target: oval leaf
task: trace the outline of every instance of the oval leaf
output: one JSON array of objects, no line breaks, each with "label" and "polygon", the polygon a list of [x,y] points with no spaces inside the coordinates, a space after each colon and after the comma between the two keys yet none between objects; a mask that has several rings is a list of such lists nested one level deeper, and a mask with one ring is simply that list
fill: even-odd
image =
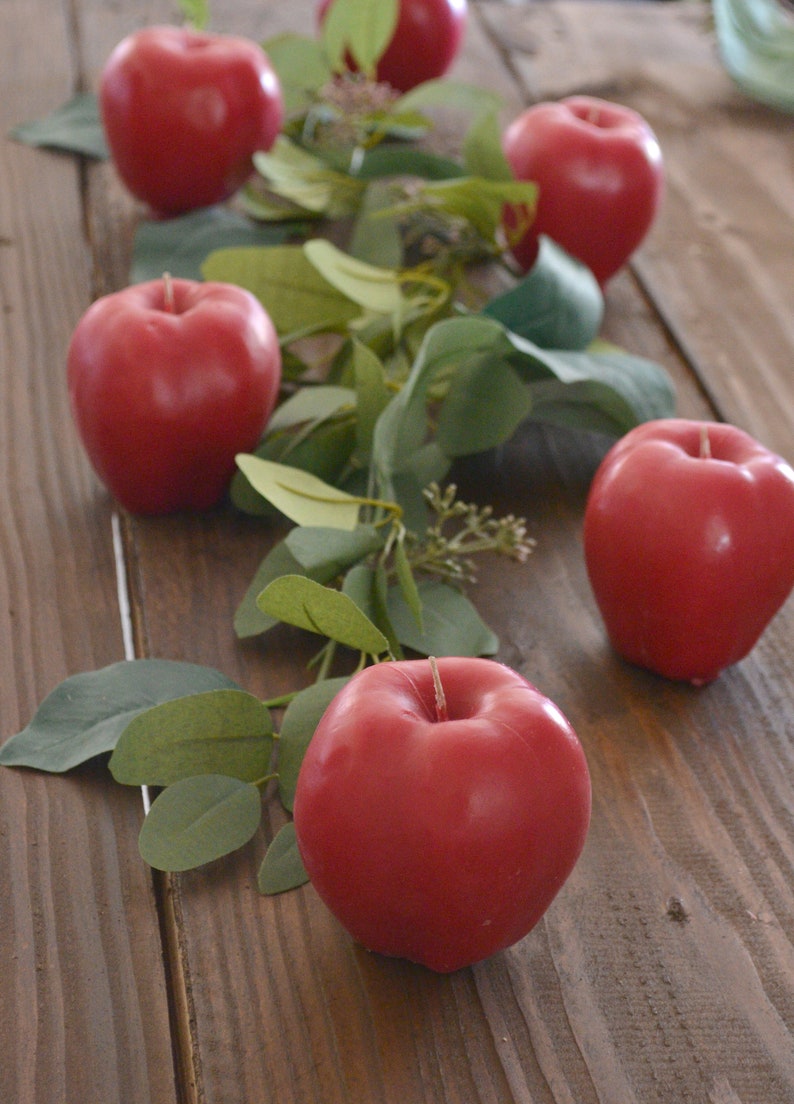
[{"label": "oval leaf", "polygon": [[288,811],[292,810],[298,774],[306,749],[325,710],[336,695],[349,680],[346,676],[324,680],[313,684],[296,694],[285,711],[279,735],[278,748],[278,764],[279,794],[283,805]]},{"label": "oval leaf", "polygon": [[184,779],[165,789],[155,800],[142,826],[139,838],[139,848],[143,859],[156,869],[173,872],[188,870],[212,861],[238,849],[250,840],[258,828],[261,817],[261,795],[256,786],[236,779],[218,775],[205,775]]},{"label": "oval leaf", "polygon": [[423,610],[423,630],[419,631],[414,617],[398,587],[391,588],[388,597],[388,613],[400,641],[405,646],[426,655],[449,656],[475,656],[495,654],[498,650],[499,640],[483,621],[469,600],[457,589],[444,583],[433,580],[421,582],[418,588]]},{"label": "oval leaf", "polygon": [[113,750],[121,734],[135,716],[159,703],[206,690],[240,687],[221,672],[194,664],[152,659],[139,659],[116,663],[96,671],[78,674],[65,680],[45,698],[28,726],[7,741],[0,751],[0,764],[8,766],[24,766],[52,772],[66,771],[96,756]]},{"label": "oval leaf", "polygon": [[247,454],[237,456],[237,465],[254,489],[298,525],[324,526],[346,530],[356,529],[360,506],[359,500],[302,470]]},{"label": "oval leaf", "polygon": [[280,620],[326,637],[353,649],[372,655],[380,655],[388,650],[388,640],[347,595],[300,575],[293,575],[277,578],[260,594],[257,603],[263,611]]},{"label": "oval leaf", "polygon": [[364,73],[371,74],[394,34],[399,11],[399,0],[377,0],[376,4],[368,0],[334,0],[329,9],[322,26],[322,40],[331,64],[335,69],[342,70],[346,68],[345,56],[350,53],[357,67]]},{"label": "oval leaf", "polygon": [[258,887],[261,893],[269,895],[278,894],[300,886],[310,880],[303,864],[298,848],[294,824],[290,821],[276,834],[267,851],[258,875]]},{"label": "oval leaf", "polygon": [[117,782],[132,785],[167,786],[181,779],[201,774],[221,774],[253,782],[263,778],[269,770],[272,747],[272,720],[268,708],[256,697],[242,690],[216,690],[177,699],[154,707],[135,717],[121,735],[109,763],[110,770]]}]

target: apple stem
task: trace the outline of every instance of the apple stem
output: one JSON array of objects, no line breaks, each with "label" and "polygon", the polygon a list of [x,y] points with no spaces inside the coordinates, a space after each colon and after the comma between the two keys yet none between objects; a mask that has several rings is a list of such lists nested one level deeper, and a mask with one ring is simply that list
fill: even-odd
[{"label": "apple stem", "polygon": [[700,428],[700,458],[705,459],[711,458],[711,450],[709,434],[707,425],[703,423]]},{"label": "apple stem", "polygon": [[446,700],[439,673],[437,661],[434,656],[428,657],[432,673],[435,692],[436,714],[436,720],[443,723],[449,719]]},{"label": "apple stem", "polygon": [[175,301],[173,285],[173,281],[170,273],[166,272],[163,274],[164,294],[164,307],[165,311],[172,314],[175,313]]}]

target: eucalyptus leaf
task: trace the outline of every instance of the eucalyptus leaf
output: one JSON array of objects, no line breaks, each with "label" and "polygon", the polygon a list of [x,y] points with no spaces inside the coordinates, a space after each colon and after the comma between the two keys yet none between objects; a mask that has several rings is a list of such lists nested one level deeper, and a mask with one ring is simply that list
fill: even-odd
[{"label": "eucalyptus leaf", "polygon": [[483,356],[462,366],[453,379],[438,416],[437,440],[446,455],[452,458],[483,452],[506,442],[530,413],[532,406],[532,396],[528,386],[520,380],[514,369],[507,362]]},{"label": "eucalyptus leaf", "polygon": [[322,680],[307,687],[295,695],[285,711],[279,734],[278,749],[278,779],[280,800],[287,810],[292,811],[298,775],[305,752],[321,718],[328,706],[349,679],[345,677]]},{"label": "eucalyptus leaf", "polygon": [[417,628],[421,634],[424,634],[424,617],[422,599],[405,548],[404,540],[400,539],[396,542],[394,550],[394,559],[399,587],[406,605],[413,615]]},{"label": "eucalyptus leaf", "polygon": [[18,125],[11,132],[11,137],[26,144],[87,156],[99,160],[105,160],[110,156],[100,115],[97,97],[92,91],[77,94],[67,102],[47,116]]},{"label": "eucalyptus leaf", "polygon": [[257,152],[253,159],[255,167],[274,193],[308,214],[338,219],[356,212],[364,186],[346,173],[335,171],[326,162],[298,146],[282,134],[276,140],[270,150]]},{"label": "eucalyptus leaf", "polygon": [[390,184],[375,181],[368,185],[363,195],[347,248],[351,256],[372,265],[387,269],[395,269],[401,266],[403,261],[403,245],[399,219],[391,214],[382,214],[393,205],[393,196]]},{"label": "eucalyptus leaf", "polygon": [[418,587],[423,613],[423,628],[419,629],[399,587],[390,588],[388,596],[388,615],[402,645],[425,655],[448,656],[469,656],[492,655],[498,651],[499,640],[481,618],[467,597],[454,587],[436,580],[422,580]]},{"label": "eucalyptus leaf", "polygon": [[422,83],[403,95],[397,102],[396,109],[400,111],[423,111],[428,108],[439,107],[476,115],[498,112],[505,106],[503,100],[498,94],[473,84],[455,81],[447,77],[444,77]]},{"label": "eucalyptus leaf", "polygon": [[[432,481],[442,479],[449,464],[436,443],[429,452],[425,452],[428,430],[426,412],[429,389],[440,372],[452,372],[472,357],[490,356],[497,358],[514,350],[504,328],[494,320],[476,316],[446,319],[435,324],[426,333],[407,380],[379,417],[373,433],[372,461],[381,496],[405,503],[398,489],[422,488]],[[415,492],[408,496],[415,502]]]},{"label": "eucalyptus leaf", "polygon": [[[279,619],[265,614],[256,603],[259,595],[274,579],[284,575],[303,573],[303,568],[293,556],[285,542],[281,540],[261,562],[234,615],[234,629],[238,638],[245,639],[260,635],[272,628],[279,623]],[[324,577],[320,574],[316,581],[323,582],[329,581],[333,576]]]},{"label": "eucalyptus leaf", "polygon": [[462,148],[465,171],[468,175],[494,181],[513,181],[515,178],[503,150],[501,125],[498,110],[484,110],[479,113],[465,135]]},{"label": "eucalyptus leaf", "polygon": [[381,414],[391,400],[392,394],[387,385],[386,373],[383,364],[373,351],[359,341],[353,341],[353,367],[356,395],[357,418],[356,423],[356,436],[357,440],[355,456],[359,463],[368,466],[371,454],[376,423]]},{"label": "eucalyptus leaf", "polygon": [[331,79],[332,71],[321,44],[317,39],[305,35],[289,32],[269,39],[263,43],[265,51],[278,76],[284,100],[285,114],[289,116],[304,110],[311,104],[316,93]]},{"label": "eucalyptus leaf", "polygon": [[249,454],[240,454],[237,458],[238,467],[249,481],[254,489],[298,525],[312,525],[353,530],[358,523],[360,500],[322,481],[312,474],[290,466],[272,462]]},{"label": "eucalyptus leaf", "polygon": [[338,248],[326,239],[318,238],[307,242],[304,247],[306,256],[326,281],[349,299],[368,311],[401,317],[406,309],[398,271],[376,267],[356,259]]},{"label": "eucalyptus leaf", "polygon": [[289,533],[285,539],[286,546],[308,576],[316,580],[321,576],[329,580],[344,572],[349,567],[382,548],[385,541],[381,531],[370,525],[362,525],[351,531],[324,527],[298,526]]},{"label": "eucalyptus leaf", "polygon": [[404,145],[390,144],[383,144],[366,151],[354,167],[352,171],[357,178],[365,180],[396,176],[415,177],[430,180],[448,180],[467,175],[467,171],[459,162],[424,149]]},{"label": "eucalyptus leaf", "polygon": [[187,22],[193,29],[200,30],[205,29],[209,21],[209,0],[178,0],[179,6]]},{"label": "eucalyptus leaf", "polygon": [[209,254],[218,249],[235,247],[276,245],[282,243],[289,232],[289,226],[262,226],[222,206],[215,206],[166,220],[142,220],[137,227],[134,240],[130,283],[137,283],[161,277],[166,272],[173,276],[196,280],[202,279],[202,266]]},{"label": "eucalyptus leaf", "polygon": [[395,207],[409,211],[416,207],[419,201],[469,223],[485,241],[494,240],[501,229],[505,204],[534,206],[537,189],[534,183],[487,179],[480,176],[466,176],[459,179],[424,183],[418,199],[410,199]]},{"label": "eucalyptus leaf", "polygon": [[282,403],[274,412],[268,424],[268,431],[271,432],[295,426],[310,421],[315,423],[332,416],[346,407],[354,407],[356,400],[356,392],[350,388],[328,385],[318,385],[299,389]]},{"label": "eucalyptus leaf", "polygon": [[266,706],[254,696],[242,690],[222,689],[194,694],[157,705],[136,716],[121,734],[109,763],[109,768],[116,781],[130,785],[165,787],[181,779],[201,774],[221,774],[251,782],[261,780],[269,771],[273,743],[271,715]]},{"label": "eucalyptus leaf", "polygon": [[112,751],[121,734],[134,717],[157,704],[200,691],[229,688],[239,689],[238,685],[219,671],[193,664],[155,659],[140,659],[119,662],[95,671],[78,674],[66,679],[44,699],[30,723],[0,748],[0,764],[8,766],[24,766],[52,772],[64,772],[98,755]]},{"label": "eucalyptus leaf", "polygon": [[289,821],[277,833],[267,850],[258,875],[258,888],[261,893],[267,895],[275,895],[298,887],[308,882],[309,878],[302,861],[298,847],[294,823]]},{"label": "eucalyptus leaf", "polygon": [[300,575],[278,577],[259,595],[257,602],[264,612],[285,622],[328,638],[350,648],[371,655],[380,655],[388,651],[388,640],[347,595]]},{"label": "eucalyptus leaf", "polygon": [[399,0],[379,0],[375,3],[370,0],[334,0],[324,17],[321,34],[326,53],[334,69],[343,70],[348,67],[346,57],[350,55],[358,69],[369,75],[373,74],[377,63],[394,35],[399,12]]},{"label": "eucalyptus leaf", "polygon": [[530,271],[509,290],[491,299],[481,312],[486,316],[499,320],[512,332],[530,340],[544,349],[584,350],[597,336],[603,320],[604,306],[603,294],[590,269],[564,251],[546,236],[541,236],[538,258]]},{"label": "eucalyptus leaf", "polygon": [[328,283],[297,244],[265,247],[252,246],[220,249],[212,252],[201,267],[205,279],[233,283],[248,289],[263,303],[280,335],[341,329],[360,314],[360,307]]},{"label": "eucalyptus leaf", "polygon": [[255,785],[233,778],[215,774],[208,774],[181,780],[163,790],[153,802],[139,834],[139,849],[143,859],[156,869],[177,872],[201,866],[240,848],[253,837],[261,821],[261,793]]}]

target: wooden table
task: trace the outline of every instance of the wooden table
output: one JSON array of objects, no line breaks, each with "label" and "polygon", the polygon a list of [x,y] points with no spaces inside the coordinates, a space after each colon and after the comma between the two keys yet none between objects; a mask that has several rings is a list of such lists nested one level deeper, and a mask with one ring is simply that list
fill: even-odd
[{"label": "wooden table", "polygon": [[[541,923],[519,946],[447,978],[357,949],[308,888],[273,899],[258,895],[254,878],[267,841],[283,819],[274,803],[262,833],[234,859],[179,877],[154,876],[137,855],[141,795],[114,784],[101,764],[56,777],[18,769],[0,771],[0,1098],[4,1104],[292,1104],[479,1104],[781,1104],[794,1101],[794,605],[790,599],[750,657],[703,690],[672,684],[623,665],[608,648],[585,578],[580,539],[583,501],[604,443],[568,432],[525,433],[501,467],[468,474],[499,506],[525,514],[539,546],[527,564],[488,569],[472,594],[502,637],[502,656],[559,703],[583,738],[595,786],[592,828],[579,866]],[[88,468],[69,419],[63,353],[76,320],[96,295],[125,285],[136,210],[105,167],[3,141],[0,150],[0,737],[23,727],[45,694],[66,676],[135,655],[189,660],[218,667],[263,698],[294,687],[305,674],[295,632],[241,646],[231,631],[232,612],[274,535],[229,511],[154,521],[118,516]],[[794,439],[794,120],[751,103],[720,69],[705,4],[510,3],[474,0],[465,56],[453,74],[502,92],[509,116],[528,100],[585,91],[628,103],[649,117],[665,152],[669,188],[661,217],[631,267],[609,286],[605,335],[666,365],[678,387],[679,413],[734,421],[792,460]],[[0,107],[2,130],[53,110],[79,88],[91,88],[110,48],[135,26],[174,18],[173,7],[155,0],[5,0],[0,7]],[[310,25],[310,0],[214,0],[214,26],[258,38]]]}]

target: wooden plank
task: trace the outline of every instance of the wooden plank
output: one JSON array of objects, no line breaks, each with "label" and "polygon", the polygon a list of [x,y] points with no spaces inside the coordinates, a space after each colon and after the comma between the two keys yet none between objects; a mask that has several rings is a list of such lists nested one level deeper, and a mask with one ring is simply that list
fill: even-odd
[{"label": "wooden plank", "polygon": [[[83,235],[79,169],[72,160],[31,150],[4,137],[13,125],[55,109],[72,93],[75,82],[67,7],[37,0],[4,3],[0,14],[0,284],[3,311],[0,350],[0,735],[3,739],[24,726],[46,693],[67,676],[123,657],[109,502],[98,496],[71,427],[64,377],[64,354],[72,326],[91,298],[89,260]],[[62,779],[13,770],[0,771],[0,961],[3,965],[0,1017],[0,1097],[15,1104],[47,1104],[68,1100],[167,1102],[175,1100],[166,990],[159,947],[159,921],[150,878],[137,856],[136,837],[142,814],[140,795],[111,785],[106,772],[88,769]]]}]

